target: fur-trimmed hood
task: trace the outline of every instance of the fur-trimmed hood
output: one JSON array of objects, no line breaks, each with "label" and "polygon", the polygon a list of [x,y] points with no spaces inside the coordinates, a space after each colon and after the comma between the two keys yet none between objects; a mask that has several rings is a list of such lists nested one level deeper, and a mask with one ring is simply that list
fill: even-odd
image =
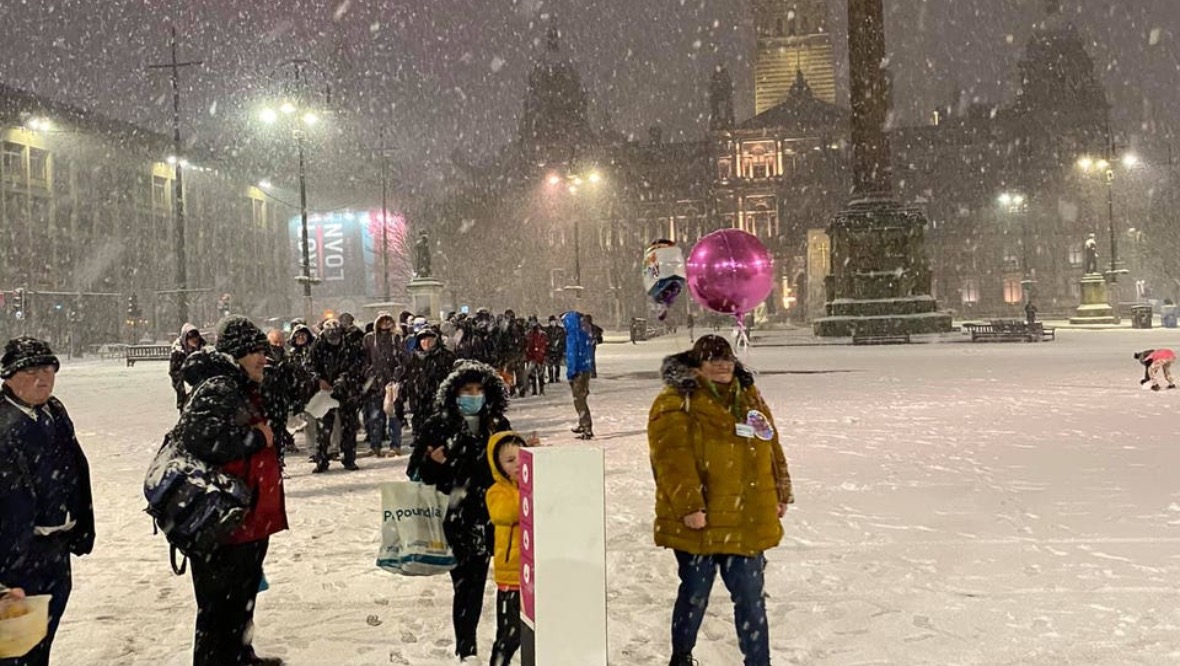
[{"label": "fur-trimmed hood", "polygon": [[[691,351],[687,351],[667,357],[662,361],[661,372],[661,377],[666,386],[672,387],[685,394],[693,393],[700,385],[696,371],[701,366]],[[735,376],[743,388],[748,388],[754,385],[754,374],[739,361],[735,364]]]},{"label": "fur-trimmed hood", "polygon": [[484,415],[501,417],[506,413],[508,406],[508,388],[495,369],[486,364],[471,360],[464,360],[456,363],[451,373],[440,385],[435,397],[436,410],[461,419],[457,403],[458,389],[469,383],[476,382],[483,385],[485,398]]}]

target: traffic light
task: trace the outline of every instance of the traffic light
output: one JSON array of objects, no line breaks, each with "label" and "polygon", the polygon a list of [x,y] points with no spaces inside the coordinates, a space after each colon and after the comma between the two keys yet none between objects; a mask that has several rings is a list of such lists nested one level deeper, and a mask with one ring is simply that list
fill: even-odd
[{"label": "traffic light", "polygon": [[231,311],[231,306],[232,298],[231,294],[225,293],[219,299],[218,304],[218,308],[222,316],[224,317],[229,315]]},{"label": "traffic light", "polygon": [[136,294],[132,293],[128,298],[127,314],[129,319],[139,319],[141,315],[141,311]]},{"label": "traffic light", "polygon": [[14,291],[13,296],[12,305],[14,317],[19,320],[24,319],[25,315],[25,289],[19,288]]}]

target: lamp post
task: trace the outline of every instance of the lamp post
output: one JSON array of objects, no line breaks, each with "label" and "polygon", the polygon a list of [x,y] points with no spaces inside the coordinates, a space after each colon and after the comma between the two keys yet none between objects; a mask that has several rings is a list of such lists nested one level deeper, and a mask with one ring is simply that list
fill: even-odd
[{"label": "lamp post", "polygon": [[[298,153],[298,173],[300,193],[301,239],[301,275],[295,279],[302,284],[305,303],[305,314],[309,320],[314,319],[312,291],[312,285],[320,283],[311,273],[306,174],[306,130],[316,125],[320,119],[314,105],[307,103],[307,98],[318,95],[308,95],[308,83],[304,70],[314,69],[326,78],[322,69],[312,61],[304,59],[293,59],[280,64],[275,70],[289,67],[293,73],[291,84],[285,87],[284,98],[277,108],[267,107],[260,112],[261,121],[272,126],[283,120],[291,126]],[[331,104],[331,85],[324,85],[324,104]]]},{"label": "lamp post", "polygon": [[1132,153],[1125,153],[1120,158],[1108,125],[1106,152],[1103,158],[1095,159],[1086,155],[1078,160],[1078,167],[1086,174],[1099,174],[1104,175],[1108,228],[1110,247],[1110,265],[1106,275],[1109,286],[1110,302],[1116,321],[1119,317],[1118,275],[1121,271],[1118,267],[1118,248],[1114,210],[1114,187],[1116,164],[1127,170],[1137,167],[1139,163],[1138,157]]},{"label": "lamp post", "polygon": [[1002,208],[1008,215],[1019,217],[1020,223],[1020,247],[1021,251],[1020,260],[1021,283],[1023,295],[1028,306],[1033,303],[1033,281],[1029,264],[1028,247],[1028,230],[1026,197],[1022,193],[1014,192],[1004,192],[997,198]]},{"label": "lamp post", "polygon": [[[552,173],[547,177],[547,183],[550,188],[555,190],[563,186],[570,195],[576,197],[582,194],[585,184],[595,188],[603,181],[601,173],[596,170],[592,170],[583,175],[575,172],[571,172],[566,174]],[[576,297],[581,299],[582,295],[580,236],[580,214],[576,213],[573,217],[574,246],[575,252],[574,260]]]}]

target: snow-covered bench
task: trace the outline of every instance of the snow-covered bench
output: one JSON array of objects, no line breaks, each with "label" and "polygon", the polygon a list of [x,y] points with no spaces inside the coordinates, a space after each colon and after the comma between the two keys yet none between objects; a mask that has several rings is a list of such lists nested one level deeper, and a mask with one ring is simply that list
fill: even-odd
[{"label": "snow-covered bench", "polygon": [[963,324],[962,329],[966,332],[970,333],[972,342],[1037,342],[1049,340],[1055,340],[1055,328],[1046,328],[1040,323],[1029,324],[1025,321],[1013,321],[996,321],[986,324]]},{"label": "snow-covered bench", "polygon": [[136,362],[143,361],[168,361],[171,357],[171,347],[168,345],[134,345],[126,347],[126,361],[127,367],[133,367]]},{"label": "snow-covered bench", "polygon": [[898,334],[853,334],[853,345],[885,345],[908,344],[912,343],[909,333],[902,333]]}]

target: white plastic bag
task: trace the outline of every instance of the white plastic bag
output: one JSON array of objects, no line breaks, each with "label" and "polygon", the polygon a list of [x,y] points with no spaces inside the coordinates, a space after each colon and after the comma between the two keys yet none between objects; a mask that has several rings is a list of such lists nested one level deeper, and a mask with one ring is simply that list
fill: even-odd
[{"label": "white plastic bag", "polygon": [[427,485],[412,481],[382,483],[382,544],[378,554],[377,566],[387,571],[406,576],[426,576],[443,574],[454,568],[456,561],[443,532],[443,521],[447,510],[448,496]]},{"label": "white plastic bag", "polygon": [[332,397],[330,390],[320,390],[309,401],[305,409],[307,413],[317,420],[322,420],[327,413],[333,409],[338,408],[340,404],[339,401]]},{"label": "white plastic bag", "polygon": [[398,399],[400,391],[400,384],[396,382],[390,382],[385,388],[385,392],[383,404],[383,411],[388,416],[394,416],[396,409],[396,403]]},{"label": "white plastic bag", "polygon": [[23,607],[23,614],[9,619],[0,620],[0,659],[22,657],[38,645],[46,636],[48,631],[49,603],[52,595],[37,595],[13,602],[14,607]]}]

